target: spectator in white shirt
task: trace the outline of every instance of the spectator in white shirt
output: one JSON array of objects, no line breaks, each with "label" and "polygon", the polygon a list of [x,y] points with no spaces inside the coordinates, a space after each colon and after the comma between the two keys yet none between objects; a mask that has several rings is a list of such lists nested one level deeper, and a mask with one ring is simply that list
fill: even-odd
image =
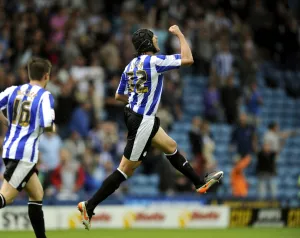
[{"label": "spectator in white shirt", "polygon": [[279,124],[275,122],[273,122],[269,124],[268,129],[264,136],[264,144],[268,144],[270,147],[271,152],[276,153],[277,157],[284,145],[286,139],[292,136],[294,136],[298,133],[295,131],[289,131],[291,130],[284,131],[280,131]]}]

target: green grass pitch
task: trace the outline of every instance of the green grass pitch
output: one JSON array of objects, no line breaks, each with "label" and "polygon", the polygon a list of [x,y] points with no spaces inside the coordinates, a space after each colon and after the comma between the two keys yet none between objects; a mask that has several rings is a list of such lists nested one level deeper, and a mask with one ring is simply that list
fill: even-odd
[{"label": "green grass pitch", "polygon": [[[276,228],[272,229],[268,228],[233,228],[231,229],[203,229],[195,230],[197,229],[185,230],[154,230],[140,229],[118,230],[106,230],[108,229],[100,230],[93,230],[89,231],[81,230],[71,230],[51,231],[47,232],[47,237],[50,238],[119,238],[300,238],[300,228],[291,229],[285,228]],[[17,232],[0,231],[0,238],[35,238],[33,232],[25,232],[21,231]]]}]

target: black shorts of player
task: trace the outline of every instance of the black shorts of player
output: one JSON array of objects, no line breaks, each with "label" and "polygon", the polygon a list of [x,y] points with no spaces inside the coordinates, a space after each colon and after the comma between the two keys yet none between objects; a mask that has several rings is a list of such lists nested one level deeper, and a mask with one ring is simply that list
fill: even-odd
[{"label": "black shorts of player", "polygon": [[128,131],[127,142],[126,146],[124,150],[124,156],[128,159],[132,161],[139,161],[144,159],[147,154],[149,149],[151,146],[151,140],[156,134],[159,129],[160,125],[160,121],[158,117],[152,116],[147,116],[139,114],[135,112],[131,109],[125,106],[124,113],[124,118]]},{"label": "black shorts of player", "polygon": [[36,173],[38,174],[38,170],[36,168],[36,164],[22,161],[20,160],[7,159],[3,159],[6,169],[4,173],[4,178],[9,184],[15,188],[20,192],[25,186],[33,174]]}]

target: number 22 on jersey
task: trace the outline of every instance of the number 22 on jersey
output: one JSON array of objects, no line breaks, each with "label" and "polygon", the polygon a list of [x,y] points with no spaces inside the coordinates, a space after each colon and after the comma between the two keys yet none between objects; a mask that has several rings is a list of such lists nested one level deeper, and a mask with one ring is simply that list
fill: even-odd
[{"label": "number 22 on jersey", "polygon": [[[134,89],[136,89],[136,93],[147,93],[148,91],[148,87],[144,85],[147,81],[147,72],[144,70],[138,70],[135,72],[131,71],[126,73],[126,74],[128,78],[129,92],[134,92]],[[137,78],[137,80],[134,79]]]}]

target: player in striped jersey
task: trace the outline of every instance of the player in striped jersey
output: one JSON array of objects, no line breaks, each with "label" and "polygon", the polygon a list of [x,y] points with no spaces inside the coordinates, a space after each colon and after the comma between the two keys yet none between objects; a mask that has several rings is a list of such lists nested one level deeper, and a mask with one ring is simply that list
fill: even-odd
[{"label": "player in striped jersey", "polygon": [[[36,164],[38,160],[38,154],[39,136],[45,131],[55,131],[54,118],[54,101],[52,95],[45,89],[50,77],[51,63],[47,60],[39,58],[34,58],[28,62],[28,74],[30,83],[19,86],[12,86],[8,88],[0,94],[0,108],[1,120],[8,128],[3,145],[3,154],[2,156],[6,169],[4,173],[4,180],[0,192],[0,209],[13,202],[18,193],[24,188],[29,197],[28,208],[28,214],[37,238],[46,238],[44,219],[42,208],[43,193],[43,189],[37,175]],[[2,110],[6,109],[7,114],[7,118],[3,117]]]},{"label": "player in striped jersey", "polygon": [[140,29],[133,34],[132,41],[138,55],[129,63],[122,74],[120,84],[116,93],[116,99],[121,101],[127,104],[124,111],[125,123],[128,129],[128,135],[127,142],[121,162],[117,170],[108,177],[103,183],[101,187],[89,201],[78,203],[78,208],[81,213],[84,226],[90,230],[90,220],[97,205],[104,200],[118,188],[120,184],[133,174],[135,169],[139,166],[146,155],[151,145],[161,150],[166,156],[174,167],[191,180],[195,186],[197,192],[204,193],[215,183],[219,181],[223,175],[222,171],[212,173],[205,178],[205,183],[203,186],[201,180],[194,171],[187,160],[183,157],[177,149],[177,144],[172,138],[168,136],[160,126],[159,119],[155,115],[159,106],[163,85],[163,73],[169,70],[177,69],[181,66],[187,66],[193,64],[193,56],[184,36],[177,25],[169,27],[170,32],[178,37],[181,48],[181,54],[167,55],[155,55],[159,50],[157,37],[149,29]]}]

